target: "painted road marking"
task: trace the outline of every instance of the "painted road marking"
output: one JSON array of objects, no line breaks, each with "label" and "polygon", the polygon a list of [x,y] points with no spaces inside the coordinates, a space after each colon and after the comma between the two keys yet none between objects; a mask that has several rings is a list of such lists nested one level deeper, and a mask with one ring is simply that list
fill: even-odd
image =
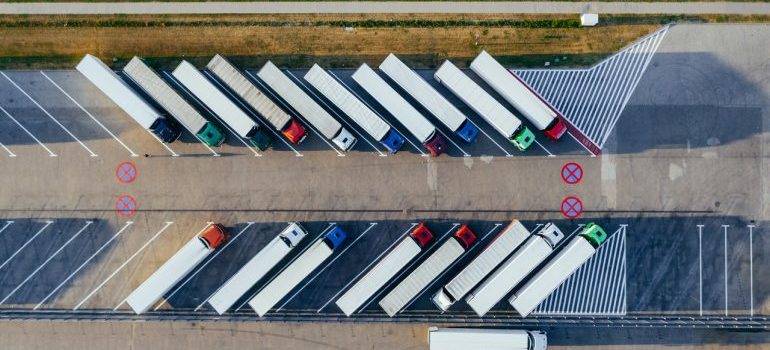
[{"label": "painted road marking", "polygon": [[265,122],[257,115],[245,104],[241,101],[239,97],[234,94],[207,71],[202,72],[211,79],[208,80],[215,82],[214,83],[221,88],[219,89],[224,92],[231,97],[231,99],[241,106],[244,111],[252,116],[253,119],[257,121],[260,125],[271,132],[276,138],[280,140],[295,153],[296,156],[300,157],[304,156],[300,152],[295,149],[285,138],[278,134],[276,130],[270,125]]},{"label": "painted road marking", "polygon": [[727,230],[731,225],[722,225],[724,232],[724,280],[725,302],[725,316],[728,316],[728,272],[727,251],[727,244],[728,246],[727,237]]},{"label": "painted road marking", "polygon": [[300,288],[285,302],[275,311],[280,311],[284,307],[306,287],[313,281],[323,272],[330,266],[350,248],[358,241],[368,233],[372,228],[379,223],[374,222],[369,224],[371,225],[365,230],[352,242],[343,250],[338,254],[327,264],[322,268]]},{"label": "painted road marking", "polygon": [[564,199],[561,204],[561,211],[564,216],[570,219],[574,219],[578,217],[582,214],[583,210],[583,206],[582,201],[578,198],[573,196],[569,196]]},{"label": "painted road marking", "polygon": [[5,109],[1,106],[0,107],[0,111],[1,111],[16,124],[24,131],[42,147],[48,152],[50,157],[57,157],[58,155],[53,152],[27,129],[20,123]]},{"label": "painted road marking", "polygon": [[325,143],[341,157],[345,157],[345,154],[342,153],[333,145],[310,123],[296,110],[290,106],[280,98],[271,90],[267,87],[253,75],[248,71],[244,72],[256,83],[261,87],[263,92],[268,93],[272,96],[274,101],[277,101],[283,106],[284,110],[294,115],[298,119],[304,122],[305,125],[314,133]]},{"label": "painted road marking", "polygon": [[41,300],[32,310],[37,310],[41,306],[52,296],[57,292],[84,267],[94,258],[106,247],[120,235],[127,228],[135,222],[128,221],[121,229],[106,242],[98,249],[88,258],[74,271],[63,281]]},{"label": "painted road marking", "polygon": [[45,225],[38,231],[28,240],[0,265],[0,269],[1,269],[5,266],[16,256],[33,241],[47,228],[52,224],[54,223],[54,221],[48,220],[46,222],[45,220]]},{"label": "painted road marking", "polygon": [[754,316],[754,312],[753,281],[753,231],[754,225],[748,225],[749,231],[749,237],[750,259],[750,316],[752,317]]},{"label": "painted road marking", "polygon": [[274,275],[256,291],[252,294],[241,304],[235,310],[236,313],[244,306],[253,298],[266,286],[270,283],[298,258],[300,256],[308,250],[313,244],[324,236],[327,232],[333,228],[336,223],[329,223],[327,227],[317,236],[299,253],[293,257],[291,261],[284,265],[280,271]]},{"label": "painted road marking", "polygon": [[440,238],[436,239],[435,243],[428,249],[424,250],[405,268],[394,278],[390,282],[385,284],[375,295],[372,299],[361,308],[358,310],[364,310],[374,301],[386,290],[393,284],[401,282],[401,278],[406,272],[411,271],[412,267],[424,256],[425,256],[429,253],[433,253],[440,246],[439,242],[443,242],[446,237],[452,232],[461,224],[455,222],[452,227],[444,234]]},{"label": "painted road marking", "polygon": [[[191,274],[180,284],[165,298],[162,301],[159,305],[152,310],[156,311],[164,305],[182,288],[220,254],[232,243],[236,240],[249,228],[255,223],[253,222],[247,222],[247,225],[241,230],[220,249],[217,250],[213,256],[200,266]],[[117,310],[117,307],[114,309]]]},{"label": "painted road marking", "polygon": [[3,144],[1,143],[0,142],[0,147],[2,147],[9,155],[9,157],[16,157],[17,155],[15,154]]},{"label": "painted road marking", "polygon": [[0,300],[0,305],[4,304],[9,298],[13,295],[31,279],[54,258],[67,246],[93,223],[93,221],[86,221],[86,224],[61,246],[39,266],[32,272],[18,285],[7,295],[4,299]]},{"label": "painted road marking", "polygon": [[74,103],[78,107],[87,115],[93,120],[103,129],[124,148],[129,152],[131,157],[138,157],[138,155],[105,126],[98,120],[69,94],[59,85],[56,83],[47,75],[41,70],[40,73],[60,91]]},{"label": "painted road marking", "polygon": [[482,246],[481,242],[485,240],[488,236],[497,230],[502,224],[497,223],[494,227],[477,241],[475,243],[473,247],[464,252],[448,267],[438,276],[432,280],[429,284],[414,297],[402,310],[406,310],[427,291],[431,290],[434,284],[441,280],[445,274],[452,270],[455,265],[461,261],[464,256],[469,255],[477,248]]},{"label": "painted road marking", "polygon": [[567,162],[561,169],[561,176],[563,181],[568,184],[576,184],[580,182],[583,176],[583,170],[579,163],[572,162]]},{"label": "painted road marking", "polygon": [[136,178],[138,174],[136,167],[133,163],[129,162],[122,162],[117,166],[116,170],[116,174],[118,181],[125,184],[132,183]]},{"label": "painted road marking", "polygon": [[315,312],[318,313],[331,303],[334,300],[354,282],[376,262],[394,246],[414,228],[418,223],[412,223],[410,227],[405,231],[388,247],[384,250],[363,269],[330,299]]},{"label": "painted road marking", "polygon": [[325,106],[328,111],[334,114],[337,118],[337,120],[341,121],[353,130],[359,138],[364,140],[368,144],[382,157],[386,157],[388,155],[380,150],[380,149],[373,144],[365,137],[361,133],[358,129],[354,127],[344,118],[335,110],[331,107],[311,89],[306,86],[301,80],[297,78],[294,74],[287,70],[286,73],[298,83],[302,87],[308,92],[319,102]]},{"label": "painted road marking", "polygon": [[82,142],[71,132],[55,118],[41,105],[25,91],[5,74],[4,72],[0,71],[1,76],[2,75],[23,94],[51,119],[84,148],[88,152],[89,152],[91,157],[96,157],[99,156],[95,153]]},{"label": "painted road marking", "polygon": [[548,153],[548,157],[555,157],[555,155],[553,154],[539,142],[535,139],[534,142],[547,153]]},{"label": "painted road marking", "polygon": [[1,228],[0,229],[0,233],[4,232],[7,228],[15,222],[16,221],[9,221],[11,220],[5,222],[7,223]]},{"label": "painted road marking", "polygon": [[77,310],[108,282],[129,263],[137,256],[158,237],[170,226],[174,223],[172,222],[165,222],[164,227],[160,230],[146,242],[131,256],[111,274],[84,298],[72,309],[73,311]]},{"label": "painted road marking", "polygon": [[506,157],[512,157],[513,155],[509,153],[506,149],[496,142],[490,135],[485,132],[483,128],[481,128],[469,118],[467,118],[468,122],[472,125],[474,126],[483,134],[494,144],[505,153]]},{"label": "painted road marking", "polygon": [[116,212],[120,215],[125,217],[129,217],[133,215],[136,211],[138,206],[135,199],[129,195],[122,195],[117,198],[115,206]]},{"label": "painted road marking", "polygon": [[396,128],[385,118],[375,109],[364,100],[356,91],[352,89],[341,79],[333,72],[330,70],[326,71],[335,78],[338,82],[344,86],[365,105],[373,112],[377,115],[387,124],[394,130],[400,133],[404,139],[411,145],[424,157],[428,157],[428,155],[419,147],[415,144],[400,130]]},{"label": "painted road marking", "polygon": [[703,317],[703,280],[702,273],[703,269],[702,258],[702,230],[705,225],[699,224],[698,226],[697,224],[698,230],[699,256],[699,309],[700,307],[699,315]]}]

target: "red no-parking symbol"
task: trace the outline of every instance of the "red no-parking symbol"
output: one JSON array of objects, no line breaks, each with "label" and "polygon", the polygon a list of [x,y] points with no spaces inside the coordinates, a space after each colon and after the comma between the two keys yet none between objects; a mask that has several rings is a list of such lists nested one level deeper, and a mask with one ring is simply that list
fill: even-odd
[{"label": "red no-parking symbol", "polygon": [[565,198],[562,202],[561,207],[561,211],[564,216],[570,219],[573,219],[578,217],[582,214],[583,210],[583,205],[581,200],[576,197],[571,196]]},{"label": "red no-parking symbol", "polygon": [[115,205],[116,212],[123,216],[128,217],[134,214],[137,208],[137,204],[135,200],[132,196],[128,195],[122,195],[117,198]]},{"label": "red no-parking symbol", "polygon": [[116,169],[116,175],[119,182],[124,183],[129,183],[133,182],[136,178],[137,174],[137,170],[134,164],[130,162],[123,162],[118,165]]},{"label": "red no-parking symbol", "polygon": [[581,166],[577,163],[573,162],[569,162],[564,165],[561,170],[561,176],[564,182],[568,184],[577,184],[582,179],[583,175],[583,170]]}]

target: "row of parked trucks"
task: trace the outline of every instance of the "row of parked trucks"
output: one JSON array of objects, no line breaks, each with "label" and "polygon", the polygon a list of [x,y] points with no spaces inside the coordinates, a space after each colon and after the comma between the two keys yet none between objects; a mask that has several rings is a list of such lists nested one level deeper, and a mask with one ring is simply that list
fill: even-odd
[{"label": "row of parked trucks", "polygon": [[[178,83],[178,89],[187,92],[211,115],[237,136],[247,140],[260,150],[268,149],[273,141],[270,128],[295,144],[301,143],[308,135],[308,126],[343,151],[351,150],[358,140],[355,135],[336,119],[304,90],[305,84],[291,73],[285,73],[269,61],[254,75],[240,70],[218,54],[206,65],[206,71],[199,70],[187,61],[182,61],[165,79],[136,56],[124,67],[125,80],[93,55],[86,55],[75,68],[138,123],[163,142],[174,142],[180,135],[179,124],[208,146],[215,147],[225,142],[226,130],[207,118],[172,87],[169,82]],[[447,151],[446,137],[416,106],[425,110],[464,142],[473,143],[479,134],[478,126],[423,78],[391,53],[379,66],[380,74],[366,64],[361,65],[351,76],[354,81],[435,157]],[[563,116],[512,72],[502,66],[484,50],[470,65],[471,70],[550,139],[557,140],[566,132]],[[433,77],[521,151],[526,150],[536,138],[517,116],[451,62],[446,60]],[[303,77],[310,86],[368,134],[394,154],[399,151],[406,139],[398,131],[341,81],[318,65],[314,65]],[[415,101],[415,106],[401,95],[398,88]],[[277,96],[275,102],[266,96],[267,91]],[[154,103],[147,102],[143,96],[149,97]]]},{"label": "row of parked trucks", "polygon": [[[481,317],[507,296],[509,302],[522,317],[526,317],[549,295],[591,257],[608,236],[603,229],[594,223],[586,225],[578,235],[568,240],[554,223],[547,223],[531,234],[518,220],[513,220],[476,256],[445,284],[432,293],[431,300],[443,313],[462,298]],[[436,283],[478,242],[477,237],[468,225],[460,225],[448,239],[436,243],[435,235],[421,222],[408,234],[392,245],[354,279],[335,302],[344,315],[351,316],[376,300],[381,308],[391,317],[395,316]],[[263,316],[283,300],[342,246],[348,236],[341,227],[334,225],[310,243],[270,279],[265,278],[299,246],[303,245],[308,233],[300,224],[292,222],[257,253],[206,300],[217,313],[224,314],[242,298],[259,316]],[[185,245],[127,297],[126,302],[138,314],[145,312],[158,302],[164,295],[229,238],[227,230],[221,224],[213,224]],[[247,293],[259,285],[259,289],[249,297]]]}]

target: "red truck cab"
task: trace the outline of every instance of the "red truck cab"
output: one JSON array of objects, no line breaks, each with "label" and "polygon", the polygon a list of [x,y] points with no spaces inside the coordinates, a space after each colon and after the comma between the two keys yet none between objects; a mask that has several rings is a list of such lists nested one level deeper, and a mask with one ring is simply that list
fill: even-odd
[{"label": "red truck cab", "polygon": [[453,237],[457,238],[466,250],[475,242],[476,238],[475,233],[470,229],[468,225],[464,224],[458,230]]},{"label": "red truck cab", "polygon": [[300,144],[307,136],[307,131],[305,127],[295,119],[291,119],[288,124],[281,132],[289,141],[295,144]]},{"label": "red truck cab", "polygon": [[230,234],[223,225],[217,223],[210,225],[199,235],[199,239],[207,246],[212,250],[218,248],[219,246],[230,238]]},{"label": "red truck cab", "polygon": [[563,121],[557,116],[551,124],[544,131],[546,136],[553,141],[559,140],[565,133],[567,129]]},{"label": "red truck cab", "polygon": [[433,236],[432,232],[426,227],[424,223],[420,223],[410,234],[411,237],[416,240],[419,246],[423,248],[432,240]]},{"label": "red truck cab", "polygon": [[436,157],[440,155],[445,152],[446,148],[447,148],[445,140],[442,138],[438,132],[435,132],[433,136],[428,140],[424,144],[425,147],[429,152],[432,157]]}]

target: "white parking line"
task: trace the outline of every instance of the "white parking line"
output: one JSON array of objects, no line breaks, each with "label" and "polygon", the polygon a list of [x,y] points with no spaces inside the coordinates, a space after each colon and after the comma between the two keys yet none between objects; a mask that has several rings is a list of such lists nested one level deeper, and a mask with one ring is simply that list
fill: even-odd
[{"label": "white parking line", "polygon": [[84,148],[88,152],[89,152],[91,157],[96,157],[99,156],[95,153],[82,142],[72,133],[65,127],[44,108],[33,98],[3,72],[0,71],[1,76],[2,75],[23,94],[51,119]]},{"label": "white parking line", "polygon": [[52,224],[54,223],[54,221],[48,220],[44,226],[28,240],[0,265],[0,269],[1,269],[5,266],[16,256],[26,247],[33,241],[48,227]]},{"label": "white parking line", "polygon": [[698,230],[699,256],[699,309],[700,307],[699,315],[703,317],[703,283],[702,272],[703,268],[702,259],[702,230],[705,225],[699,224],[698,226],[697,224]]},{"label": "white parking line", "polygon": [[328,231],[334,227],[335,223],[329,223],[327,227],[317,236],[299,253],[292,259],[288,263],[284,264],[281,270],[270,278],[263,286],[252,294],[241,304],[233,312],[237,312],[259,293],[263,288],[269,284],[299,257],[309,249],[313,244],[324,236]]},{"label": "white parking line", "polygon": [[48,152],[50,157],[57,157],[58,155],[53,152],[38,139],[28,130],[20,123],[6,110],[1,106],[0,107],[0,111],[1,111],[16,124],[23,130],[42,147]]},{"label": "white parking line", "polygon": [[724,232],[724,275],[725,285],[724,289],[725,293],[725,316],[728,316],[728,274],[727,251],[727,230],[731,225],[722,225]]},{"label": "white parking line", "polygon": [[400,310],[406,310],[427,291],[431,289],[438,281],[440,281],[445,274],[452,270],[453,267],[462,260],[462,257],[471,254],[472,251],[482,246],[481,242],[498,229],[502,224],[497,223],[491,230],[478,240],[474,243],[477,243],[470,249],[466,251],[451,264],[440,274],[435,278],[422,290],[404,307]]},{"label": "white parking line", "polygon": [[370,267],[375,263],[394,246],[414,228],[418,223],[412,223],[410,227],[399,236],[390,246],[385,249],[376,257],[342,288],[323,305],[315,312],[318,313],[331,303],[335,299],[353,283],[358,280],[358,279],[363,273],[367,272]]},{"label": "white parking line", "polygon": [[[248,148],[254,153],[257,158],[263,156],[246,143],[236,132],[205,104],[188,90],[187,88],[180,83],[171,75],[167,71],[163,71],[163,74],[172,82],[186,93],[190,97],[196,101],[200,106],[208,111],[210,115],[217,119],[220,123],[232,133],[235,138],[239,140]],[[198,135],[193,134],[202,144],[212,152],[212,155],[217,157],[220,156],[217,152],[210,147],[197,136]]]},{"label": "white parking line", "polygon": [[260,125],[271,132],[276,138],[280,140],[288,147],[294,152],[297,157],[302,157],[303,155],[298,151],[288,142],[270,125],[265,122],[248,107],[245,103],[241,101],[239,97],[234,94],[207,71],[202,72],[209,77],[211,81],[212,81],[219,86],[221,91],[223,91],[231,97],[231,99],[240,105],[244,111],[251,115]]},{"label": "white parking line", "polygon": [[341,79],[333,72],[329,70],[328,72],[341,84],[344,86],[365,105],[372,111],[376,114],[387,124],[393,129],[399,132],[406,141],[410,144],[424,157],[428,157],[428,155],[419,147],[412,142],[405,134],[395,127],[375,109],[364,100],[356,91],[352,89]]},{"label": "white parking line", "polygon": [[261,87],[263,92],[270,94],[274,98],[272,99],[282,105],[285,111],[290,112],[297,118],[304,122],[305,125],[312,131],[325,143],[341,157],[345,157],[345,154],[342,153],[333,145],[310,123],[297,111],[286,103],[260,81],[249,71],[244,71],[252,80]]},{"label": "white parking line", "polygon": [[106,247],[120,235],[127,228],[135,222],[129,220],[122,228],[99,248],[74,271],[58,285],[37,304],[32,310],[36,310],[52,296],[57,292],[84,267],[94,258]]},{"label": "white parking line", "polygon": [[88,300],[100,289],[107,283],[119,272],[129,263],[137,256],[169,227],[174,222],[165,222],[165,226],[147,241],[131,256],[111,274],[76,305],[73,309],[73,311],[78,309]]},{"label": "white parking line", "polygon": [[749,239],[750,259],[750,316],[752,317],[754,316],[753,289],[753,231],[754,225],[746,225],[749,229],[749,235],[750,241]]},{"label": "white parking line", "polygon": [[338,259],[350,248],[359,240],[367,234],[372,228],[379,223],[374,222],[369,224],[371,225],[365,230],[352,242],[344,249],[338,254],[327,264],[322,268],[300,288],[288,299],[275,311],[280,311],[284,307],[300,293],[306,287]]},{"label": "white parking line", "polygon": [[15,154],[3,144],[1,143],[0,142],[0,147],[2,147],[7,153],[8,151],[9,157],[16,157],[16,154]]},{"label": "white parking line", "polygon": [[13,224],[16,221],[8,220],[5,225],[1,228],[0,229],[0,233],[1,233],[6,230],[9,226]]},{"label": "white parking line", "polygon": [[86,221],[86,224],[61,246],[39,266],[32,272],[18,285],[7,295],[4,299],[0,300],[0,305],[4,304],[9,298],[13,295],[31,279],[54,258],[66,247],[76,238],[88,227],[94,222],[92,221]]},{"label": "white parking line", "polygon": [[360,310],[364,310],[374,301],[386,290],[393,284],[401,281],[400,279],[402,275],[411,270],[411,269],[420,259],[422,257],[436,250],[440,246],[439,242],[442,242],[456,227],[460,225],[459,223],[454,223],[452,227],[443,235],[439,238],[437,238],[435,242],[430,249],[427,249],[422,252],[405,268],[394,278],[388,283],[380,289],[370,301],[363,306]]},{"label": "white parking line", "polygon": [[336,116],[338,120],[344,123],[353,130],[360,139],[362,139],[372,147],[379,155],[383,157],[388,155],[384,153],[378,148],[373,144],[356,129],[331,107],[310,88],[309,88],[299,79],[295,75],[289,71],[286,71],[287,74],[303,87],[307,91],[318,101],[322,103],[326,108]]},{"label": "white parking line", "polygon": [[548,157],[555,157],[555,155],[553,154],[539,142],[535,139],[534,142],[545,151],[548,153]]},{"label": "white parking line", "polygon": [[41,70],[40,73],[60,91],[74,103],[78,107],[112,137],[125,149],[130,152],[130,157],[138,157],[138,155],[123,142],[113,133],[108,129],[87,110],[59,85],[55,82],[46,74]]},{"label": "white parking line", "polygon": [[[201,271],[212,261],[220,254],[232,243],[240,237],[242,233],[243,233],[255,223],[253,222],[247,222],[247,225],[241,230],[220,249],[209,259],[205,263],[200,266],[192,273],[180,284],[156,307],[152,311],[156,311],[164,305],[180,290],[193,278]],[[118,308],[116,306],[115,310]]]},{"label": "white parking line", "polygon": [[511,154],[504,148],[499,144],[488,134],[484,131],[484,129],[479,127],[478,125],[468,118],[468,122],[474,126],[483,134],[493,143],[500,149],[505,153],[506,157],[513,157],[513,155]]}]

